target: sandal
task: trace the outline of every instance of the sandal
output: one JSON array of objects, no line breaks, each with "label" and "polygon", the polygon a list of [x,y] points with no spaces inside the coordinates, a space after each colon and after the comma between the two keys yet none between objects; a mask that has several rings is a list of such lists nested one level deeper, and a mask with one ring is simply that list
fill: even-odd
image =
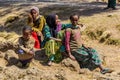
[{"label": "sandal", "polygon": [[100,71],[102,72],[100,73],[104,74],[108,73],[112,73],[114,71],[111,69],[106,68]]}]

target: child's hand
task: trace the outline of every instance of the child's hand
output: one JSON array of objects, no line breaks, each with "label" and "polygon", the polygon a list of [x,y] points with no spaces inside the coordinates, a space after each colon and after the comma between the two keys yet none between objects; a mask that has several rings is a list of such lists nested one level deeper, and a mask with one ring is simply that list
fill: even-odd
[{"label": "child's hand", "polygon": [[31,14],[28,14],[28,16],[29,22],[33,22],[33,19]]},{"label": "child's hand", "polygon": [[63,40],[59,39],[57,39],[55,40],[61,42]]},{"label": "child's hand", "polygon": [[50,39],[61,42],[63,40],[55,38],[51,37]]},{"label": "child's hand", "polygon": [[73,55],[69,55],[70,59],[71,59],[75,61],[76,60],[74,56]]},{"label": "child's hand", "polygon": [[57,25],[60,24],[61,24],[61,20],[59,18],[57,21]]},{"label": "child's hand", "polygon": [[37,31],[37,35],[40,36],[43,34],[39,31],[38,33]]},{"label": "child's hand", "polygon": [[30,56],[31,55],[34,55],[34,51],[29,51]]}]

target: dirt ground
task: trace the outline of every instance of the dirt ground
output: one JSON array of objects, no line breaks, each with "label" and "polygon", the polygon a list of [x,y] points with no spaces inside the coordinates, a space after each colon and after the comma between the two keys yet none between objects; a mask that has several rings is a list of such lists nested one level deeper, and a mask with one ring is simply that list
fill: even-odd
[{"label": "dirt ground", "polygon": [[[64,2],[39,2],[35,3],[27,2],[16,2],[10,3],[12,2],[4,3],[0,3],[0,54],[0,80],[120,80],[120,46],[119,42],[120,38],[120,22],[120,17],[119,19],[120,13],[120,9],[119,11],[120,6],[118,3],[117,6],[117,10],[103,10],[103,8],[105,8],[107,4],[104,2],[88,2],[87,0],[83,0],[84,2],[77,2],[72,3]],[[84,44],[94,48],[98,51],[103,58],[103,63],[104,67],[107,67],[112,69],[115,71],[112,73],[106,74],[104,75],[100,73],[98,69],[94,70],[95,71],[90,71],[86,69],[82,69],[86,72],[84,74],[80,74],[78,73],[79,69],[78,64],[74,61],[67,59],[63,60],[61,63],[57,64],[53,64],[53,66],[47,66],[46,63],[46,59],[41,55],[45,53],[43,52],[45,51],[36,53],[36,55],[29,68],[25,69],[18,68],[15,64],[15,63],[17,56],[14,51],[13,49],[7,49],[8,45],[4,43],[10,42],[8,43],[12,42],[14,46],[16,38],[20,36],[22,27],[25,23],[24,17],[25,19],[28,12],[31,7],[32,6],[38,6],[40,9],[40,13],[45,16],[51,13],[57,13],[64,24],[69,22],[69,15],[74,12],[76,12],[81,15],[80,19],[80,23],[84,24],[87,27],[83,28],[82,35],[83,33],[82,39],[83,37]],[[5,24],[6,20],[11,16],[19,16],[18,20],[9,24]],[[99,36],[93,37],[89,36],[90,32],[90,31],[95,33],[97,31],[103,31],[103,34]],[[103,43],[100,43],[100,41],[106,34],[110,34],[110,38],[106,39]],[[5,59],[5,55],[8,55],[8,61]],[[5,50],[2,49],[2,45],[6,46],[4,48]],[[112,38],[113,42],[109,42]],[[8,65],[8,62],[12,63]],[[85,32],[88,31],[89,33]]]}]

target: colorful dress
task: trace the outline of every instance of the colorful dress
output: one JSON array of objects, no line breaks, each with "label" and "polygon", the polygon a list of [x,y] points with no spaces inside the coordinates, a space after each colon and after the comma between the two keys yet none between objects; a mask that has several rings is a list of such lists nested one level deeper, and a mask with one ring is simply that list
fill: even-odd
[{"label": "colorful dress", "polygon": [[71,54],[75,57],[77,61],[80,65],[80,68],[87,68],[91,70],[95,69],[97,67],[101,64],[101,61],[98,54],[96,50],[92,49],[89,49],[83,46],[82,45],[81,35],[80,32],[80,28],[76,26],[73,26],[73,27],[66,29],[65,36],[65,44],[66,50],[71,52]]},{"label": "colorful dress", "polygon": [[62,52],[66,52],[65,47],[65,29],[73,27],[72,26],[72,24],[68,23],[70,24],[62,24],[61,27],[61,31],[58,32],[57,38],[61,39],[62,41],[63,42],[59,44],[61,45],[59,51],[60,49],[61,54]]},{"label": "colorful dress", "polygon": [[72,27],[72,25],[70,24],[58,24],[54,34],[56,37],[54,37],[62,40],[62,42],[58,42],[53,40],[48,39],[51,37],[53,37],[51,33],[50,34],[50,29],[48,25],[45,26],[43,30],[44,39],[42,43],[42,48],[43,46],[46,50],[45,49],[46,54],[49,58],[49,60],[51,60],[55,62],[60,62],[63,58],[62,59],[62,54],[60,54],[66,51],[65,48],[65,44],[64,46],[65,42],[65,29]]},{"label": "colorful dress", "polygon": [[34,47],[39,49],[41,45],[40,35],[39,37],[37,34],[37,32],[42,32],[43,28],[44,27],[46,22],[44,16],[39,15],[36,20],[37,21],[30,22],[28,17],[28,25],[31,26],[33,31],[32,30],[32,35],[35,40],[35,44]]},{"label": "colorful dress", "polygon": [[[42,47],[46,48],[45,49],[45,52],[49,59],[50,60],[56,62],[60,62],[62,60],[62,56],[59,50],[60,46],[62,45],[61,42],[58,42],[54,40],[50,40],[50,36],[51,38],[52,36],[50,32],[50,29],[48,25],[46,25],[43,30],[44,39],[42,43]],[[61,31],[60,25],[58,30],[58,27],[55,32],[56,32],[55,36],[56,34],[56,39],[59,34],[60,34],[59,38],[61,35],[60,29]]]}]

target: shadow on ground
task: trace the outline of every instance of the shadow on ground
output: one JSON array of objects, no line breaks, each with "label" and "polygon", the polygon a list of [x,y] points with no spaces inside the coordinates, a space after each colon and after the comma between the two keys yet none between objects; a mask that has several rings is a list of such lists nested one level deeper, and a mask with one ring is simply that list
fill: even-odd
[{"label": "shadow on ground", "polygon": [[[29,7],[34,6],[38,6],[40,9],[40,13],[45,16],[47,16],[49,14],[54,13],[58,14],[61,20],[65,20],[69,19],[69,16],[73,13],[77,13],[82,16],[91,16],[95,14],[99,14],[105,12],[110,12],[112,11],[107,11],[102,9],[105,8],[107,5],[107,3],[101,2],[95,2],[87,3],[89,2],[83,3],[67,3],[51,2],[35,2],[37,3],[33,2],[35,3],[29,2],[15,2],[9,3],[11,2],[6,3],[8,2],[2,2],[4,3],[0,3],[0,8],[9,8],[5,10],[1,13],[0,11],[0,16],[2,16],[2,17],[6,15],[7,14],[14,12],[12,11],[16,11],[16,12],[20,10],[22,10],[27,7],[28,7],[28,9],[23,11],[25,11],[25,13],[28,12],[29,8]],[[23,16],[21,20],[21,18],[16,21],[14,21],[9,24],[9,27],[5,27],[7,28],[3,29],[9,32],[13,31],[17,33],[17,34],[21,34],[21,32],[20,32],[23,26],[27,24],[25,24],[26,22],[24,18],[26,18],[26,15],[24,15],[24,12],[18,15],[19,16]],[[44,5],[45,4],[49,4],[44,7],[40,7],[40,5]],[[4,25],[7,26],[8,26],[8,25]],[[119,4],[118,6],[120,6]]]}]

